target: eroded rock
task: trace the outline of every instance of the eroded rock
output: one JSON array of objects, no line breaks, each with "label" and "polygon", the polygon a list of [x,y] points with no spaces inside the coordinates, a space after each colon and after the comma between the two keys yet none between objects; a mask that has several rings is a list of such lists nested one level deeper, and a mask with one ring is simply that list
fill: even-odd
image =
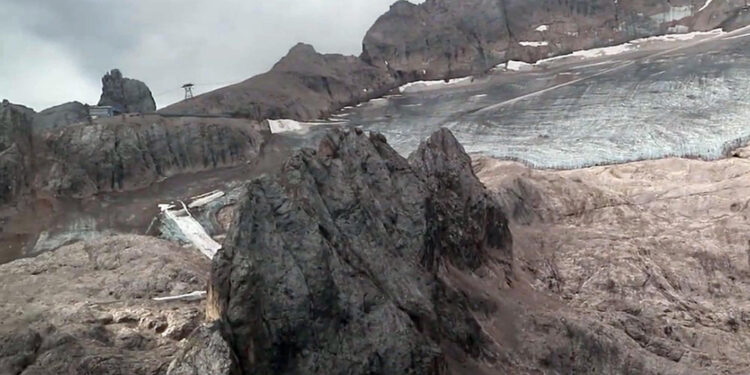
[{"label": "eroded rock", "polygon": [[133,79],[123,77],[122,73],[118,69],[114,69],[102,77],[102,94],[98,104],[100,106],[111,106],[123,113],[149,113],[156,111],[156,105],[150,90],[143,82]]},{"label": "eroded rock", "polygon": [[[479,358],[487,340],[469,310],[467,297],[443,280],[443,269],[459,266],[470,272],[491,259],[508,264],[512,261],[510,235],[498,205],[489,197],[471,172],[452,170],[465,164],[466,154],[447,130],[434,135],[412,159],[411,164],[388,146],[382,135],[334,130],[324,138],[317,151],[306,149],[289,158],[280,175],[262,177],[249,184],[247,196],[241,202],[223,250],[215,258],[209,309],[226,322],[231,333],[230,339],[244,373],[290,373],[327,374],[344,371],[356,374],[444,373],[447,365],[446,357]],[[476,192],[481,193],[467,201],[462,200]],[[470,250],[460,247],[471,243]]]}]

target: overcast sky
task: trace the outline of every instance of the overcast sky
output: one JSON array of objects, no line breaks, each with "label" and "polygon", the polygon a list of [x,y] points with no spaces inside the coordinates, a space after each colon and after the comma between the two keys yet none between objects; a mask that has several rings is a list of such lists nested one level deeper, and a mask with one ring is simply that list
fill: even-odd
[{"label": "overcast sky", "polygon": [[313,44],[318,51],[359,54],[361,50],[361,41],[367,29],[396,0],[0,0],[0,97],[39,110],[73,100],[96,105],[101,91],[101,76],[111,68],[120,68],[124,75],[147,82],[160,108],[180,99],[183,94],[180,86],[187,82],[196,83],[197,93],[240,81],[266,71],[298,41]]}]

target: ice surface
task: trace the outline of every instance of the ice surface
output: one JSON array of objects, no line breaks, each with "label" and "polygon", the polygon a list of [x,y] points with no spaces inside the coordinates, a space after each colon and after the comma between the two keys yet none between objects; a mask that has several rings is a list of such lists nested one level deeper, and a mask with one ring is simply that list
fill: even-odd
[{"label": "ice surface", "polygon": [[750,37],[741,37],[746,30],[736,34],[710,34],[711,41],[700,43],[682,43],[680,48],[675,48],[673,41],[690,40],[702,34],[657,37],[628,43],[641,46],[617,54],[585,53],[600,58],[596,60],[562,64],[547,64],[523,73],[513,73],[514,61],[509,69],[465,85],[445,86],[432,90],[405,94],[374,105],[370,103],[345,112],[350,124],[383,133],[402,155],[413,151],[421,141],[439,127],[450,127],[468,151],[522,161],[541,168],[569,168],[673,156],[716,158],[725,154],[727,150],[747,141],[750,135]]}]

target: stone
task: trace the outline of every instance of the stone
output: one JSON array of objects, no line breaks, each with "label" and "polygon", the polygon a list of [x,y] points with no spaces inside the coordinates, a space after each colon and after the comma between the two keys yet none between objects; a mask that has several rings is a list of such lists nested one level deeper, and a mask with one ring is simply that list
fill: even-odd
[{"label": "stone", "polygon": [[117,69],[113,69],[102,77],[102,94],[98,104],[100,106],[111,106],[121,113],[150,113],[156,111],[156,104],[148,87],[145,83],[134,79],[124,78],[121,72]]},{"label": "stone", "polygon": [[153,297],[183,293],[205,287],[210,268],[208,260],[195,250],[181,248],[162,240],[143,236],[125,235],[105,237],[64,247],[38,256],[0,265],[0,281],[3,285],[2,304],[0,308],[0,374],[66,374],[164,374],[178,348],[178,341],[188,336],[187,327],[198,327],[203,318],[203,302],[156,302]]},{"label": "stone", "polygon": [[83,197],[102,192],[133,190],[149,186],[165,178],[181,174],[209,170],[251,162],[258,154],[270,131],[267,127],[246,120],[236,119],[169,118],[156,115],[122,116],[98,119],[90,125],[69,127],[45,133],[43,141],[37,151],[40,169],[36,173],[34,185],[38,189],[54,196]]},{"label": "stone", "polygon": [[225,321],[243,373],[274,374],[325,374],[345,372],[355,374],[440,374],[446,369],[448,353],[455,358],[478,358],[486,346],[486,337],[467,307],[470,301],[444,278],[446,268],[459,267],[470,273],[493,259],[506,265],[512,262],[512,241],[499,205],[485,191],[472,172],[452,170],[466,165],[468,158],[448,130],[434,135],[412,159],[411,163],[392,150],[381,135],[353,131],[332,130],[324,137],[317,150],[303,149],[289,159],[279,174],[260,177],[249,183],[247,195],[240,201],[232,228],[214,261],[208,315]]}]

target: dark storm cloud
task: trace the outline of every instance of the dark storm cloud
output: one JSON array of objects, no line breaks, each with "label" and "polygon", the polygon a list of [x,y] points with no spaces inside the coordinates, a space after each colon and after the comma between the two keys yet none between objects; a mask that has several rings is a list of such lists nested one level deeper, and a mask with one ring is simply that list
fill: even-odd
[{"label": "dark storm cloud", "polygon": [[200,84],[196,90],[203,92],[231,82],[236,82],[267,70],[298,41],[312,43],[319,51],[359,54],[363,35],[377,17],[387,10],[392,0],[105,0],[0,0],[0,11],[4,20],[0,27],[0,97],[39,109],[72,100],[94,103],[98,100],[101,75],[109,69],[119,67],[125,75],[143,80],[152,88],[160,107],[180,99],[180,85],[188,81]]}]

